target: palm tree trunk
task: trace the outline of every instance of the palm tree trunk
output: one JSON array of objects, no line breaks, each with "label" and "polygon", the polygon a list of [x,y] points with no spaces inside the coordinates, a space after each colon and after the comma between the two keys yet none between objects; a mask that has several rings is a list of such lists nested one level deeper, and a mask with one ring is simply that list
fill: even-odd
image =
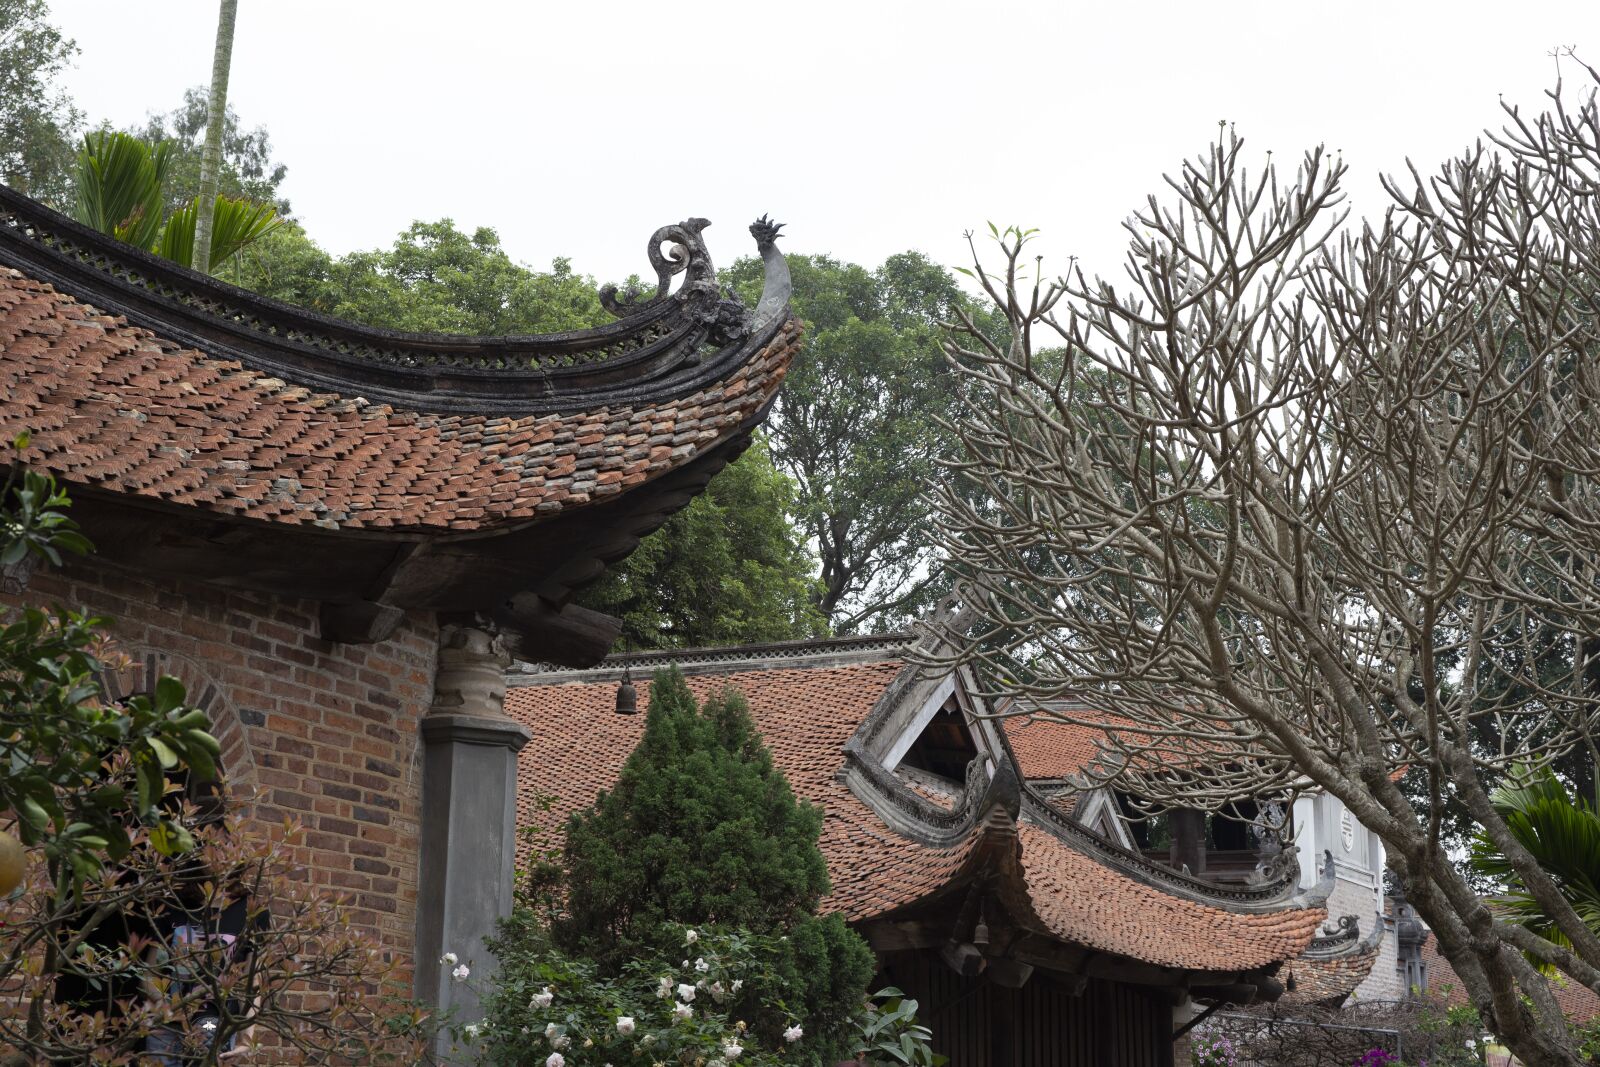
[{"label": "palm tree trunk", "polygon": [[222,143],[226,111],[226,101],[238,0],[221,0],[209,99],[207,130],[201,161],[201,174],[192,265],[195,270],[209,273],[212,232],[220,169]]}]

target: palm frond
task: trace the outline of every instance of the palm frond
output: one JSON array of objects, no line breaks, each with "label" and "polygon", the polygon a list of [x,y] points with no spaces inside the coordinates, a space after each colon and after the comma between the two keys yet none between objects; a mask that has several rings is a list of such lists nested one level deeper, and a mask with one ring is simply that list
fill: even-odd
[{"label": "palm frond", "polygon": [[[283,223],[272,204],[219,195],[215,202],[209,272],[214,272],[240,251],[274,230]],[[198,211],[198,198],[187,202],[172,213],[162,233],[158,250],[163,257],[185,264],[192,262]]]},{"label": "palm frond", "polygon": [[[1516,770],[1510,783],[1497,788],[1490,799],[1517,841],[1530,853],[1538,865],[1551,876],[1586,927],[1600,934],[1600,817],[1585,801],[1575,797],[1548,768],[1536,772]],[[1481,832],[1472,845],[1471,862],[1475,869],[1502,882],[1508,891],[1497,900],[1497,910],[1505,917],[1560,945],[1571,947],[1569,937],[1527,892],[1513,863]]]},{"label": "palm frond", "polygon": [[118,239],[152,251],[162,228],[163,191],[170,158],[170,143],[162,142],[153,147],[131,134],[104,130],[86,134],[76,164],[76,218],[81,222]]}]

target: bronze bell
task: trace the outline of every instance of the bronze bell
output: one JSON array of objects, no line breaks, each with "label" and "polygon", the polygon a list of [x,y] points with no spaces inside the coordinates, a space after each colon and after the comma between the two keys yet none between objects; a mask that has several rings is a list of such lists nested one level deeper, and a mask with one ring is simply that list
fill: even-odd
[{"label": "bronze bell", "polygon": [[976,926],[973,934],[972,943],[979,948],[987,947],[990,943],[990,931],[985,921],[981,917]]},{"label": "bronze bell", "polygon": [[616,696],[616,713],[620,715],[632,715],[637,713],[637,691],[631,679],[631,672],[625,669],[624,677],[619,685]]}]

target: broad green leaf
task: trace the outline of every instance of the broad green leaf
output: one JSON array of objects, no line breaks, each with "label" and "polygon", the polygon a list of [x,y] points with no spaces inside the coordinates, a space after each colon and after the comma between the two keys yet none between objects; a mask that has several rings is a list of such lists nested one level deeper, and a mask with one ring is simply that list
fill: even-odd
[{"label": "broad green leaf", "polygon": [[147,743],[157,756],[163,769],[171,769],[177,766],[179,760],[177,755],[171,747],[164,741],[158,738],[151,737],[147,739]]}]

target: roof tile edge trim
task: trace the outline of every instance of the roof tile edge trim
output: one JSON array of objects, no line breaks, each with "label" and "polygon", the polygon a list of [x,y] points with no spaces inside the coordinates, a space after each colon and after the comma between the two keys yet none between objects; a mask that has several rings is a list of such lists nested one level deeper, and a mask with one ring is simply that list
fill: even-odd
[{"label": "roof tile edge trim", "polygon": [[[414,410],[508,414],[560,413],[600,406],[675,399],[717,380],[770,344],[786,320],[791,284],[785,259],[775,246],[779,226],[763,218],[750,227],[765,266],[764,291],[755,309],[748,311],[731,291],[720,288],[700,233],[710,224],[699,217],[659,228],[646,248],[658,276],[658,293],[647,299],[621,299],[603,289],[602,300],[621,320],[596,329],[548,335],[486,338],[412,334],[361,326],[254,294],[116,241],[0,184],[0,265],[15,267],[73,297],[119,315],[171,342],[268,372],[300,385],[352,394]],[[681,272],[685,281],[675,293],[667,293],[672,278]]]}]

